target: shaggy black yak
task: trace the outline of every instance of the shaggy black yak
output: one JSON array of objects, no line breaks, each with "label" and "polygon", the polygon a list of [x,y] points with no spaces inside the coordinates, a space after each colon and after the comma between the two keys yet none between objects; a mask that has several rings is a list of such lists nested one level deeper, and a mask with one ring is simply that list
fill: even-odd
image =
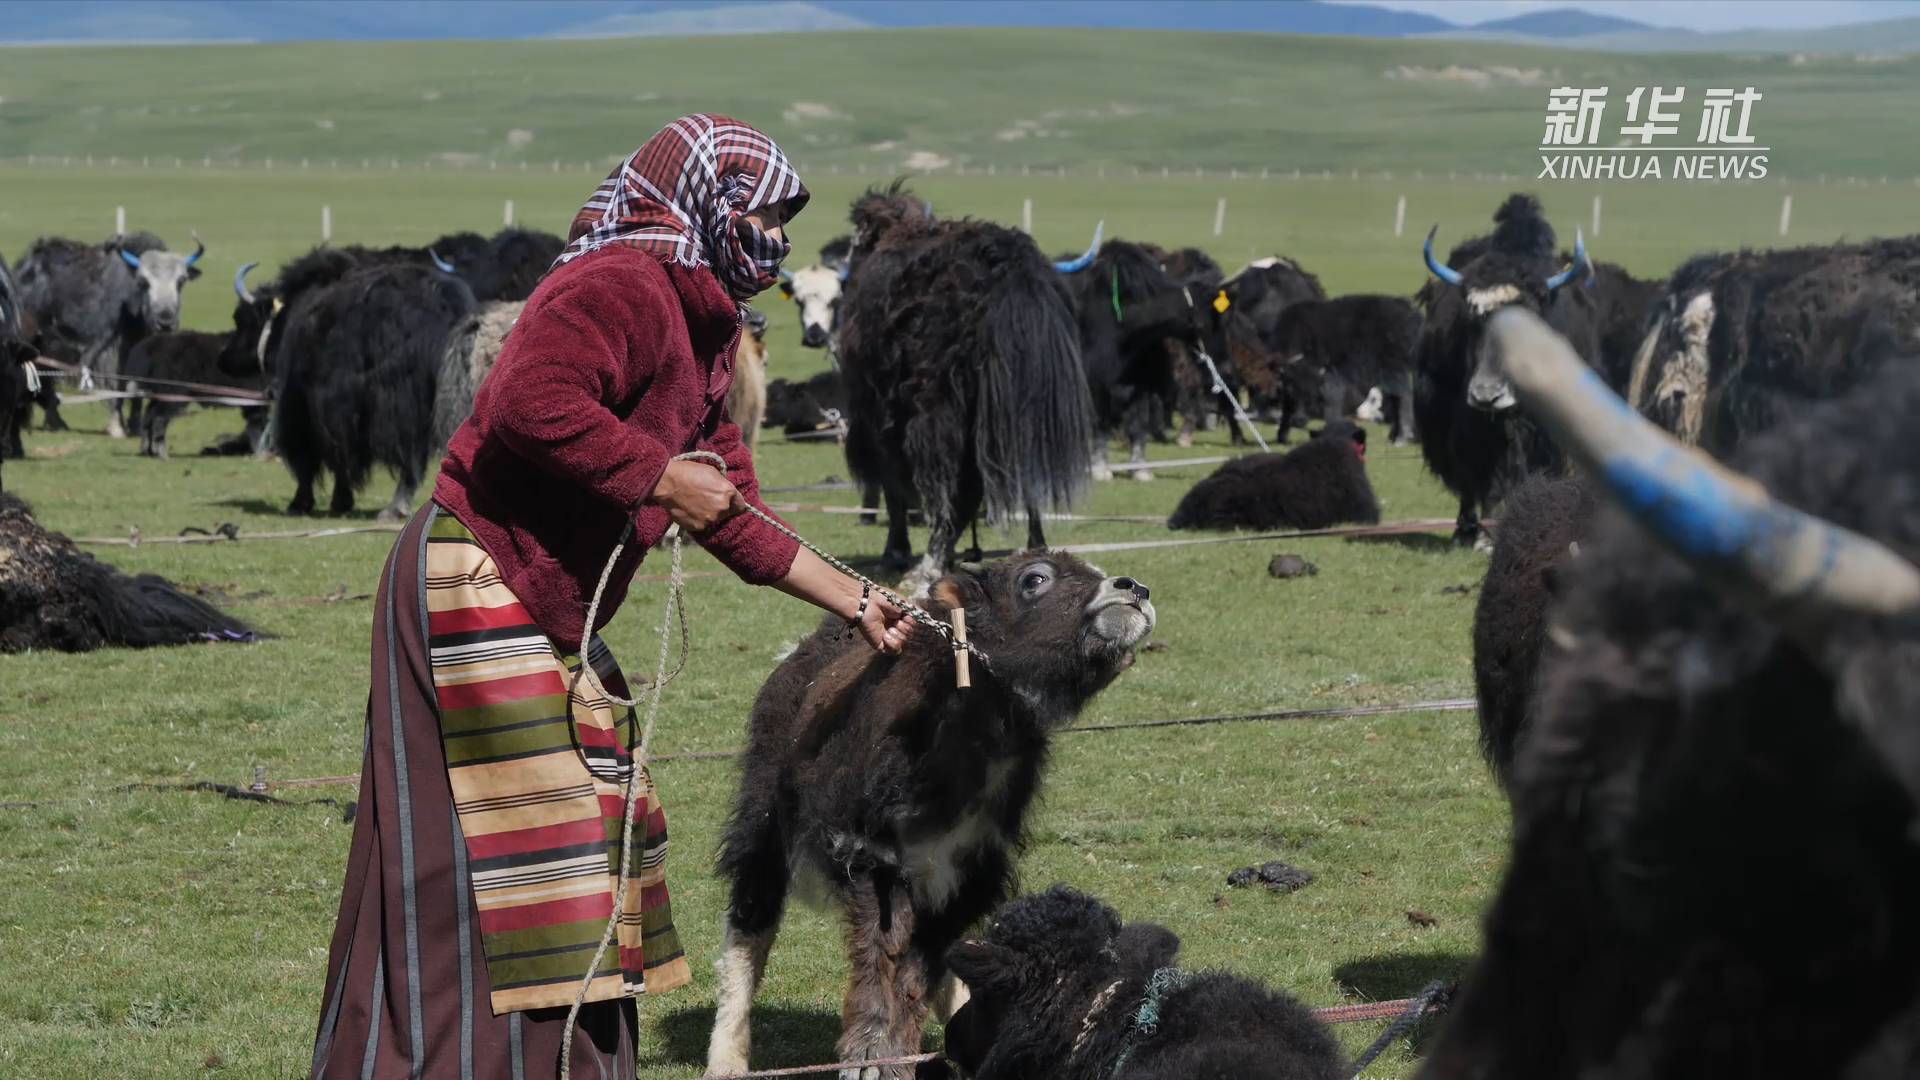
[{"label": "shaggy black yak", "polygon": [[1270,453],[1248,455],[1228,462],[1187,491],[1167,523],[1171,529],[1318,529],[1345,523],[1373,524],[1379,522],[1379,506],[1367,477],[1364,463],[1366,429],[1347,421],[1335,421],[1302,446],[1284,454]]}]

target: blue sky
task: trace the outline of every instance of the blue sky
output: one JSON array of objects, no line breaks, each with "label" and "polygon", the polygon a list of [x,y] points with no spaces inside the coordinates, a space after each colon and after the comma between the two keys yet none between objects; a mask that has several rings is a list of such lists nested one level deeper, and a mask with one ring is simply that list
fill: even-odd
[{"label": "blue sky", "polygon": [[1695,0],[1687,3],[1664,0],[1332,0],[1341,3],[1363,2],[1375,6],[1429,14],[1458,23],[1475,23],[1554,8],[1570,8],[1631,19],[1648,24],[1706,31],[1749,29],[1801,29],[1920,16],[1920,3],[1909,0]]}]

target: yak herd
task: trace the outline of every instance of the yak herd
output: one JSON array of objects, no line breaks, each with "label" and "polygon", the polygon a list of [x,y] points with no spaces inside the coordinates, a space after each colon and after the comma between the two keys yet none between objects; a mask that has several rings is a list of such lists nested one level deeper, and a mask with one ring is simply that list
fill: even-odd
[{"label": "yak herd", "polygon": [[[1422,1077],[1912,1076],[1920,1060],[1920,860],[1920,458],[1902,432],[1920,397],[1920,237],[1698,256],[1663,281],[1639,279],[1560,239],[1533,196],[1508,197],[1485,234],[1422,253],[1430,278],[1415,296],[1329,296],[1312,272],[1278,255],[1228,274],[1203,252],[1100,237],[1081,255],[1050,257],[1018,230],[943,216],[896,183],[855,201],[849,234],[782,278],[806,347],[829,350],[833,369],[803,382],[765,381],[764,319],[749,311],[732,411],[746,428],[839,439],[866,506],[887,520],[883,563],[922,588],[929,612],[973,612],[974,687],[957,685],[947,643],[928,637],[899,658],[878,657],[827,626],[789,655],[760,690],[720,866],[731,887],[708,1069],[716,1076],[748,1068],[750,1006],[790,894],[828,902],[845,914],[851,969],[840,1052],[858,1062],[915,1054],[929,1019],[946,1021],[945,1061],[866,1069],[884,1077],[1328,1077],[1346,1076],[1335,1041],[1300,1003],[1241,978],[1180,971],[1177,937],[1066,888],[1016,900],[1015,870],[1054,734],[1128,667],[1155,620],[1147,586],[1046,549],[1041,520],[1121,471],[1147,481],[1147,444],[1216,423],[1271,422],[1277,443],[1317,420],[1304,446],[1238,457],[1184,493],[1172,529],[1305,529],[1379,521],[1359,419],[1385,422],[1459,501],[1454,541],[1492,550],[1472,629],[1481,745],[1513,811],[1512,854],[1472,965],[1420,1067]],[[109,422],[165,459],[172,387],[233,396],[245,427],[213,451],[278,455],[296,483],[290,513],[314,513],[323,478],[338,515],[380,465],[399,481],[381,516],[403,516],[561,244],[557,237],[511,228],[491,238],[457,233],[420,248],[318,247],[258,285],[239,273],[231,331],[180,331],[180,300],[204,248],[177,255],[149,234],[36,242],[0,281],[0,447],[17,458],[31,408],[59,427],[53,367],[133,395]],[[0,495],[0,650],[251,639],[252,629],[154,577],[125,577],[41,528],[20,500]],[[959,540],[979,515],[1027,524],[1027,551],[989,565],[955,562]],[[918,561],[907,536],[915,512],[931,532]]]}]

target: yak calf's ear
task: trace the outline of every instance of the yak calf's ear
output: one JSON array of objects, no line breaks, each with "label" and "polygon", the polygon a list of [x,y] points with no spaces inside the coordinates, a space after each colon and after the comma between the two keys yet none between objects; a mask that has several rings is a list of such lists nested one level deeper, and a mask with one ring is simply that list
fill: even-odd
[{"label": "yak calf's ear", "polygon": [[963,607],[971,609],[984,605],[989,597],[986,585],[987,571],[982,564],[964,563],[959,565],[931,589],[931,596],[948,608]]},{"label": "yak calf's ear", "polygon": [[1122,928],[1114,943],[1123,968],[1132,971],[1148,971],[1172,965],[1177,957],[1181,942],[1175,933],[1157,924],[1145,923],[1132,923]]},{"label": "yak calf's ear", "polygon": [[1020,983],[1022,965],[1017,954],[1002,946],[980,939],[968,939],[951,946],[946,953],[947,967],[972,991],[1013,988]]},{"label": "yak calf's ear", "polygon": [[187,280],[191,281],[199,279],[202,275],[202,271],[197,267],[189,266],[186,273]]}]

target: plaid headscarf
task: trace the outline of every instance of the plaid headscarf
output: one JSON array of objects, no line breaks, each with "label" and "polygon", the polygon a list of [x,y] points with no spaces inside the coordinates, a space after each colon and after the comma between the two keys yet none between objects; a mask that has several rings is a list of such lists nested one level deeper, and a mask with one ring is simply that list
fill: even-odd
[{"label": "plaid headscarf", "polygon": [[771,286],[790,247],[744,221],[740,215],[784,202],[791,204],[789,218],[803,207],[810,196],[787,157],[769,137],[746,123],[724,116],[697,114],[679,118],[658,132],[604,180],[573,220],[568,245],[554,262],[556,267],[592,250],[615,244],[643,249],[686,266],[708,266],[736,301],[744,301]]}]

